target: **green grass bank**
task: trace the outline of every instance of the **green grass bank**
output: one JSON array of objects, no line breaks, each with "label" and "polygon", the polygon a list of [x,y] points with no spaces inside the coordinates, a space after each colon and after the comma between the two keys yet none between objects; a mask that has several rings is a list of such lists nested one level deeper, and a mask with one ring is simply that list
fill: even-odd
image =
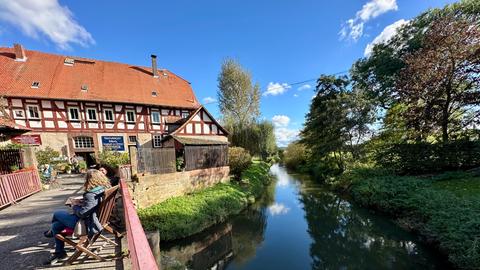
[{"label": "green grass bank", "polygon": [[229,183],[221,183],[209,188],[184,196],[169,199],[159,204],[143,209],[138,210],[138,214],[146,231],[159,229],[161,240],[171,240],[183,238],[200,232],[211,226],[225,221],[228,217],[239,213],[261,196],[266,186],[270,183],[271,179],[269,172],[270,165],[264,162],[258,161],[254,161],[250,167],[242,173],[241,181],[232,181]]},{"label": "green grass bank", "polygon": [[345,173],[333,182],[334,187],[348,192],[355,201],[366,207],[380,211],[394,217],[400,225],[417,233],[427,242],[435,246],[448,256],[449,261],[456,267],[463,269],[480,269],[480,177],[478,173],[458,172],[452,172],[431,176],[414,177],[410,176],[400,176],[392,174],[387,171],[373,168],[356,168]]}]

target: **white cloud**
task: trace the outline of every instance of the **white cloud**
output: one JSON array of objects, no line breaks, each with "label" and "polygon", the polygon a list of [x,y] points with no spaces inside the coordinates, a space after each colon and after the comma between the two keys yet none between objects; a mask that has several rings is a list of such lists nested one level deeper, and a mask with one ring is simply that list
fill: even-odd
[{"label": "white cloud", "polygon": [[296,97],[300,96],[297,94],[292,95],[295,97]]},{"label": "white cloud", "polygon": [[401,19],[385,27],[383,31],[371,42],[366,46],[364,53],[365,56],[369,56],[372,53],[374,45],[388,42],[393,36],[397,33],[398,29],[409,22],[408,20]]},{"label": "white cloud", "polygon": [[291,210],[283,204],[275,203],[274,204],[268,207],[268,209],[271,215],[273,216],[278,215],[282,215],[287,213]]},{"label": "white cloud", "polygon": [[298,139],[299,131],[300,130],[285,128],[287,127],[278,127],[280,128],[275,128],[275,136],[277,141],[277,145],[281,147],[286,147],[289,143]]},{"label": "white cloud", "polygon": [[301,86],[297,89],[300,91],[304,90],[308,90],[312,88],[313,87],[309,84],[305,84]]},{"label": "white cloud", "polygon": [[282,94],[292,87],[289,84],[285,83],[278,83],[270,82],[267,87],[267,92],[266,90],[263,94],[264,96],[273,95],[273,96],[277,95]]},{"label": "white cloud", "polygon": [[276,176],[277,181],[276,185],[279,187],[286,187],[289,185],[290,181],[290,176],[284,169],[280,169],[280,165],[276,164],[270,167],[270,173],[275,176]]},{"label": "white cloud", "polygon": [[357,41],[363,34],[364,27],[365,23],[374,18],[389,11],[394,10],[394,11],[398,10],[398,6],[395,0],[371,0],[363,5],[362,9],[357,12],[355,17],[346,21],[343,26],[339,34],[340,34],[341,38],[343,39],[348,37],[354,41]]},{"label": "white cloud", "polygon": [[72,12],[65,6],[61,6],[57,0],[0,0],[0,19],[9,23],[19,28],[28,36],[35,38],[39,38],[39,34],[45,35],[60,48],[65,50],[70,48],[70,44],[77,44],[83,46],[88,46],[94,44],[95,42],[90,33],[84,27],[80,25],[74,20]]},{"label": "white cloud", "polygon": [[272,119],[272,121],[276,128],[277,127],[284,127],[288,126],[289,122],[290,122],[290,118],[288,116],[284,115],[275,115]]},{"label": "white cloud", "polygon": [[217,100],[215,98],[211,97],[205,97],[203,100],[203,104],[209,104],[217,102]]}]

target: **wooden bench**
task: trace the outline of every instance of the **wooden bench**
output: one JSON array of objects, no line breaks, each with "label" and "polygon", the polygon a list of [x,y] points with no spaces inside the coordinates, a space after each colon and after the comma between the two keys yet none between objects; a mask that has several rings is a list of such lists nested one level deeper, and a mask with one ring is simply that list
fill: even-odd
[{"label": "wooden bench", "polygon": [[65,230],[61,233],[55,235],[56,238],[66,243],[75,248],[75,252],[64,262],[65,265],[69,265],[79,258],[82,253],[85,253],[87,257],[91,256],[101,261],[105,261],[105,259],[101,257],[97,254],[91,250],[92,245],[100,238],[111,244],[116,246],[117,244],[113,241],[102,235],[103,230],[116,236],[120,235],[110,226],[109,222],[111,215],[115,206],[115,197],[119,187],[115,186],[106,190],[102,201],[97,209],[97,216],[99,221],[103,228],[104,229],[94,235],[90,238],[86,235],[80,236],[78,241],[74,242],[71,238],[73,230]]}]

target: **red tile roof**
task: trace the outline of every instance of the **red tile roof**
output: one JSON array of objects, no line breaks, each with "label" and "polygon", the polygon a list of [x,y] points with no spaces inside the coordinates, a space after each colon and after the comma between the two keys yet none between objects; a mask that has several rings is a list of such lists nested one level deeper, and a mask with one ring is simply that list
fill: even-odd
[{"label": "red tile roof", "polygon": [[[135,66],[120,63],[110,62],[74,57],[68,57],[76,60],[73,66],[68,66],[64,64],[66,56],[50,54],[36,51],[25,50],[27,58],[26,62],[15,61],[14,48],[0,48],[0,95],[11,96],[74,100],[103,101],[157,105],[173,107],[192,108],[198,108],[200,105],[194,94],[189,82],[166,70],[159,70],[159,77],[154,79],[151,68]],[[40,82],[40,88],[30,88],[34,81]],[[82,84],[88,86],[88,91],[81,91]],[[157,97],[152,96],[152,91],[156,91]],[[164,72],[168,75],[163,76]]]},{"label": "red tile roof", "polygon": [[12,120],[7,118],[0,117],[0,130],[5,129],[22,130],[26,130],[24,131],[32,130],[28,128],[17,124]]}]

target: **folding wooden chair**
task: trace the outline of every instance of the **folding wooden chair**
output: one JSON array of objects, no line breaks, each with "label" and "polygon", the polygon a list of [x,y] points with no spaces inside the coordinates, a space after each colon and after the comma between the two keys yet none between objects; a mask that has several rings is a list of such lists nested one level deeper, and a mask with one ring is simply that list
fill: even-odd
[{"label": "folding wooden chair", "polygon": [[[102,231],[95,234],[90,238],[88,238],[88,235],[80,236],[78,242],[74,242],[71,238],[74,230],[70,228],[63,231],[59,234],[54,235],[56,238],[74,247],[75,251],[73,255],[69,257],[67,261],[64,262],[65,265],[69,265],[79,258],[82,253],[86,253],[86,257],[91,256],[101,261],[105,261],[105,259],[101,257],[90,249],[97,239],[100,238],[113,245],[118,246],[115,242],[102,235]],[[105,231],[117,235],[119,234],[109,225],[109,220],[114,208],[115,204],[115,197],[118,190],[118,186],[115,186],[106,190],[102,201],[97,209],[97,216],[101,225]]]}]

